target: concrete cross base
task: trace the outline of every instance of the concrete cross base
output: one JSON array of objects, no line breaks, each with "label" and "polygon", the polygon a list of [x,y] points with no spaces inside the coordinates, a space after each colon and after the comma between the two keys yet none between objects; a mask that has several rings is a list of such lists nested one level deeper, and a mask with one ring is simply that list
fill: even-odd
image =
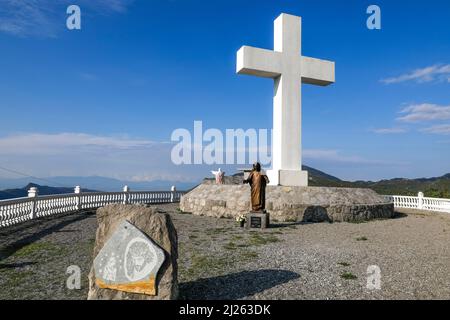
[{"label": "concrete cross base", "polygon": [[308,172],[303,170],[268,170],[267,175],[270,181],[270,185],[293,186],[308,186]]},{"label": "concrete cross base", "polygon": [[265,212],[266,213],[260,212],[251,212],[246,215],[246,221],[245,226],[247,229],[254,228],[264,229],[269,227],[270,223],[270,217],[269,213]]}]

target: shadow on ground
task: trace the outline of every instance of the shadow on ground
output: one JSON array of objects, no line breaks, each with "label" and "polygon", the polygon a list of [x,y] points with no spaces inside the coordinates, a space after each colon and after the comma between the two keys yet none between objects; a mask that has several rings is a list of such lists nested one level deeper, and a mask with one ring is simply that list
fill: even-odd
[{"label": "shadow on ground", "polygon": [[38,263],[36,262],[21,262],[23,263],[19,263],[1,264],[0,262],[0,270],[3,269],[11,269],[22,268],[28,266],[34,265]]},{"label": "shadow on ground", "polygon": [[206,299],[211,300],[240,299],[245,298],[279,285],[283,284],[300,277],[300,275],[294,272],[282,270],[266,270],[245,271],[217,277],[208,278],[180,284],[180,295],[181,299]]},{"label": "shadow on ground", "polygon": [[302,222],[274,222],[276,223],[271,223],[268,229],[286,228],[291,228],[299,225],[303,225],[306,223]]},{"label": "shadow on ground", "polygon": [[[329,217],[327,212],[325,208],[319,207],[311,207],[306,209],[303,219],[301,221],[293,222],[282,222],[272,223],[268,228],[289,228],[294,227],[298,225],[302,225],[314,223],[325,223],[323,222],[333,223]],[[383,220],[395,219],[399,219],[408,217],[407,213],[396,211],[394,211],[394,215],[390,218],[377,218],[369,220],[359,221],[350,221],[350,223],[368,223],[372,221]]]},{"label": "shadow on ground", "polygon": [[393,219],[404,218],[408,216],[408,214],[401,212],[395,211],[394,214]]}]

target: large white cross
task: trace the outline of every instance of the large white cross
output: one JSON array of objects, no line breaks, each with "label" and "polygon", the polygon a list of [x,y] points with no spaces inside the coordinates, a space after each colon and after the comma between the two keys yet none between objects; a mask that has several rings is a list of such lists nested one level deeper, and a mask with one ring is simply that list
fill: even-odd
[{"label": "large white cross", "polygon": [[308,186],[308,176],[307,171],[302,171],[301,146],[301,83],[306,83],[325,86],[335,82],[335,71],[334,62],[301,56],[301,17],[285,14],[281,14],[274,22],[274,51],[245,46],[241,47],[237,54],[237,73],[270,78],[274,78],[273,118],[272,169],[267,172],[271,184],[275,185],[296,186]]}]

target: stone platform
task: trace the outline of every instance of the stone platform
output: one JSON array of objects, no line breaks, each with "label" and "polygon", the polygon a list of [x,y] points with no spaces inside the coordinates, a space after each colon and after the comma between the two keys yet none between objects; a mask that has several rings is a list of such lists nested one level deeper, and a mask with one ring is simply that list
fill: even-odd
[{"label": "stone platform", "polygon": [[[391,218],[394,214],[394,208],[393,203],[389,202],[382,196],[370,189],[354,188],[318,187],[301,187],[267,186],[266,191],[266,210],[270,213],[271,221],[294,222],[317,222],[328,221],[332,222],[347,221],[362,221],[380,218]],[[246,185],[215,185],[201,184],[181,198],[180,209],[185,212],[189,212],[195,215],[201,215],[217,217],[235,218],[250,211],[250,187]]]}]

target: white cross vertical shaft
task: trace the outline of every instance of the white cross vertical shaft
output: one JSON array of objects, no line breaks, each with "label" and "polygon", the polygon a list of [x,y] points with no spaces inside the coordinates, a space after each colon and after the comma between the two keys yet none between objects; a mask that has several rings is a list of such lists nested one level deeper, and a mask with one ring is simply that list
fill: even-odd
[{"label": "white cross vertical shaft", "polygon": [[334,82],[334,62],[305,57],[301,56],[301,18],[296,16],[282,14],[274,21],[274,51],[244,46],[237,52],[237,73],[266,77],[274,79],[273,120],[272,169],[267,173],[273,185],[306,186],[308,182],[307,171],[302,171],[301,146],[301,83],[307,83],[325,86]]},{"label": "white cross vertical shaft", "polygon": [[[301,170],[301,102],[301,80],[299,71],[301,68],[300,60],[301,54],[301,19],[293,16],[286,15],[282,15],[274,21],[274,50],[283,54],[282,64],[287,61],[292,65],[282,65],[282,72],[280,76],[275,78],[274,89],[273,116],[273,125],[274,139],[272,153],[272,164],[273,170],[279,169],[292,170]],[[271,180],[275,180],[273,176]]]}]

